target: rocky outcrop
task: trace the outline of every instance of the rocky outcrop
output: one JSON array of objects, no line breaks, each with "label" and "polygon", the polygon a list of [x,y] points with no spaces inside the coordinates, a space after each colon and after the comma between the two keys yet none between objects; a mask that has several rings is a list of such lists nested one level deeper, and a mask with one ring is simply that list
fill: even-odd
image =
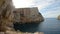
[{"label": "rocky outcrop", "polygon": [[32,33],[28,32],[21,32],[17,31],[19,32],[13,31],[8,31],[4,32],[0,32],[0,34],[44,34],[44,32],[36,32]]},{"label": "rocky outcrop", "polygon": [[13,9],[14,7],[12,3],[12,0],[0,0],[0,31],[3,31],[4,33],[4,31],[12,29],[12,25],[13,17]]},{"label": "rocky outcrop", "polygon": [[40,12],[39,12],[37,7],[32,7],[34,8],[19,8],[14,11],[15,19],[14,18],[15,22],[26,23],[32,23],[32,22],[36,23],[44,21],[44,19]]},{"label": "rocky outcrop", "polygon": [[58,20],[60,20],[60,14],[58,17]]},{"label": "rocky outcrop", "polygon": [[[31,8],[24,8],[16,9],[13,14],[13,10],[15,9],[13,5],[12,0],[0,0],[0,32],[5,32],[7,29],[8,31],[12,30],[10,31],[14,30],[13,27],[13,20],[15,22],[26,23],[39,22],[43,21],[44,19],[42,15],[40,15],[42,14],[38,12],[38,8],[37,7]],[[14,16],[15,16],[15,17],[14,18]]]}]

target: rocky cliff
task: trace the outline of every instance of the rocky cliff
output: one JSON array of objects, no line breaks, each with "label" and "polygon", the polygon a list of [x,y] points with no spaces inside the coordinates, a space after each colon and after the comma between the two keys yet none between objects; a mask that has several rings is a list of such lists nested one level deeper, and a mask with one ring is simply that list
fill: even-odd
[{"label": "rocky cliff", "polygon": [[14,6],[13,5],[12,0],[0,0],[0,31],[5,31],[11,28],[12,27],[13,15],[13,10]]},{"label": "rocky cliff", "polygon": [[26,23],[32,23],[32,22],[36,23],[44,21],[44,19],[41,13],[39,12],[37,7],[32,7],[34,8],[19,8],[14,11],[15,18],[15,22]]},{"label": "rocky cliff", "polygon": [[58,20],[60,20],[60,14],[58,17]]},{"label": "rocky cliff", "polygon": [[[10,31],[10,30],[15,30],[13,29],[13,20],[14,22],[20,22],[20,23],[32,23],[32,22],[36,22],[37,23],[37,22],[40,22],[44,20],[43,16],[41,15],[41,13],[38,12],[38,8],[37,7],[33,7],[33,8],[20,8],[20,9],[17,9],[14,11],[15,8],[14,7],[12,2],[12,0],[0,0],[0,32],[5,32],[7,30],[7,31]],[[13,12],[14,12],[14,13]]]}]

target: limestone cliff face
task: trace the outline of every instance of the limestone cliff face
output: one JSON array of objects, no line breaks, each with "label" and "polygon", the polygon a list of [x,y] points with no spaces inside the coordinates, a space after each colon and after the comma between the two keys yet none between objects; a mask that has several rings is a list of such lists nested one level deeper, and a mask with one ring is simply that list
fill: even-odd
[{"label": "limestone cliff face", "polygon": [[28,23],[37,22],[35,23],[43,21],[44,19],[42,15],[41,16],[41,12],[40,14],[37,7],[32,7],[34,8],[20,8],[15,10],[14,12],[15,18],[15,22],[26,23]]},{"label": "limestone cliff face", "polygon": [[60,20],[60,14],[58,17],[58,20]]},{"label": "limestone cliff face", "polygon": [[12,23],[13,19],[13,7],[14,9],[12,2],[12,0],[0,0],[0,31],[5,31],[10,28],[7,27],[10,27]]}]

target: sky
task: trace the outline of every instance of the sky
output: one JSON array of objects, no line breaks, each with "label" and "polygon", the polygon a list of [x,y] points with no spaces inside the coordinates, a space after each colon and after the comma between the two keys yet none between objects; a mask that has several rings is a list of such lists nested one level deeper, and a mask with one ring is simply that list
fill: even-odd
[{"label": "sky", "polygon": [[39,11],[43,16],[45,18],[57,18],[58,15],[60,15],[60,0],[13,0],[13,5],[14,3],[15,8],[19,8],[32,7],[38,7]]}]

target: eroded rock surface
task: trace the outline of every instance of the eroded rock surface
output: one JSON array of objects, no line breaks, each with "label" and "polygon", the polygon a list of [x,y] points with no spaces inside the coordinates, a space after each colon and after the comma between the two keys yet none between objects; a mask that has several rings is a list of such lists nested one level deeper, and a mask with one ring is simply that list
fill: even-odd
[{"label": "eroded rock surface", "polygon": [[13,7],[14,9],[13,5],[12,0],[0,0],[0,31],[3,31],[4,33],[4,31],[12,29],[12,25],[13,17]]},{"label": "eroded rock surface", "polygon": [[[38,12],[38,8],[37,7],[33,7],[33,8],[20,8],[20,9],[17,9],[14,11],[15,8],[14,7],[12,2],[12,0],[0,0],[0,32],[5,32],[7,30],[10,31],[10,30],[15,30],[13,29],[13,20],[14,22],[19,22],[19,23],[33,23],[34,22],[38,23],[39,22],[43,21],[44,19],[43,16],[41,15],[41,13]],[[14,13],[13,12],[14,12]]]},{"label": "eroded rock surface", "polygon": [[60,14],[58,17],[58,20],[60,20]]},{"label": "eroded rock surface", "polygon": [[35,33],[27,32],[21,32],[11,31],[8,31],[4,32],[0,32],[0,34],[44,34],[44,32],[33,32]]},{"label": "eroded rock surface", "polygon": [[40,14],[37,7],[32,7],[34,8],[19,8],[14,11],[15,21],[15,22],[26,23],[30,23],[35,22],[36,23],[44,21],[44,19],[41,13]]}]

